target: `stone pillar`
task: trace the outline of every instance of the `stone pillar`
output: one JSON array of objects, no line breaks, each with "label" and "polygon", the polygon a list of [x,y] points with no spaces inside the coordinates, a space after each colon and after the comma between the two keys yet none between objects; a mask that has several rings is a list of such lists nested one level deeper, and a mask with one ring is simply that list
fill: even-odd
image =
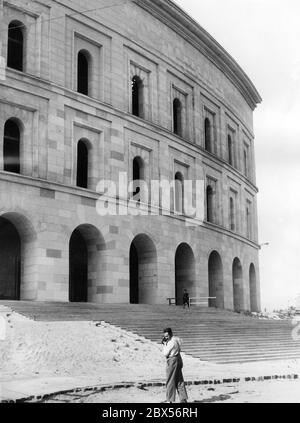
[{"label": "stone pillar", "polygon": [[233,296],[233,286],[232,265],[232,261],[231,257],[225,257],[223,261],[224,279],[224,308],[229,310],[233,310],[234,309]]},{"label": "stone pillar", "polygon": [[65,232],[61,226],[53,223],[49,223],[45,225],[45,231],[41,234],[39,242],[38,255],[39,259],[38,272],[39,278],[37,288],[37,301],[48,301],[69,302],[69,236]]}]

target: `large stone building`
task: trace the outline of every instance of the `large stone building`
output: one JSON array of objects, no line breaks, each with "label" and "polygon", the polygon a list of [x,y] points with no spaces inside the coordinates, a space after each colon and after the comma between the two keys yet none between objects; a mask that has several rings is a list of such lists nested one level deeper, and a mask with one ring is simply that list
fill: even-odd
[{"label": "large stone building", "polygon": [[[0,94],[0,298],[45,301],[86,301],[100,303],[166,303],[166,297],[176,297],[179,304],[183,288],[187,288],[192,297],[210,298],[209,305],[238,310],[259,310],[260,304],[254,140],[252,115],[261,98],[252,83],[234,60],[212,37],[170,0],[140,0],[112,2],[104,0],[0,0],[1,59]],[[156,180],[205,180],[205,222],[201,225],[187,225],[185,216],[173,211],[169,216],[99,215],[96,206],[99,195],[96,189],[99,180],[119,181],[119,172],[127,172],[129,179]],[[118,202],[124,205],[125,199],[117,195]]]}]

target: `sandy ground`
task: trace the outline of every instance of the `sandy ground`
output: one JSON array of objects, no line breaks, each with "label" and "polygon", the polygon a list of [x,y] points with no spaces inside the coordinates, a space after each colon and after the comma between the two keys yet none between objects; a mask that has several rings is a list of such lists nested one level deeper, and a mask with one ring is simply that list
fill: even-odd
[{"label": "sandy ground", "polygon": [[[0,307],[0,317],[5,318],[6,325],[3,338],[3,327],[0,342],[0,386],[3,392],[6,389],[19,391],[21,387],[32,386],[35,393],[42,386],[44,393],[67,389],[120,382],[132,382],[141,381],[146,382],[158,380],[163,381],[165,377],[165,360],[162,354],[160,346],[140,337],[103,323],[96,327],[96,322],[35,322],[10,311],[5,307]],[[238,377],[284,375],[300,373],[299,361],[268,362],[221,365],[205,362],[183,354],[184,366],[184,375],[186,380],[215,379]],[[190,387],[194,400],[204,398],[205,391]],[[132,398],[139,398],[140,391],[133,391]],[[160,401],[164,399],[164,395],[158,389]],[[122,403],[121,390],[116,397]],[[127,389],[124,398],[131,395],[131,391]],[[154,388],[151,392],[151,399],[155,392]],[[274,389],[281,384],[274,384]],[[237,394],[231,398],[238,399]],[[217,395],[221,392],[218,387]],[[52,388],[59,385],[59,389]],[[29,391],[23,388],[22,392]],[[147,394],[146,401],[150,400]],[[281,390],[283,396],[285,391]]]},{"label": "sandy ground", "polygon": [[[103,382],[146,380],[154,380],[164,378],[165,360],[161,352],[161,347],[143,338],[118,329],[102,322],[98,327],[95,322],[35,322],[16,313],[5,313],[1,314],[6,316],[6,336],[4,341],[0,341],[0,374],[2,380],[21,379],[32,377],[56,376],[87,377],[92,379],[94,384]],[[204,363],[189,357],[185,357],[186,366],[191,367],[195,360],[200,368]]]},{"label": "sandy ground", "polygon": [[[189,397],[189,403],[300,403],[300,381],[273,381],[269,382],[249,382],[245,383],[220,385],[216,387],[208,387],[190,386],[187,388]],[[145,388],[141,389],[135,388],[129,388],[106,392],[92,395],[88,394],[80,395],[76,394],[62,395],[54,397],[44,402],[51,403],[115,403],[162,403],[165,399],[165,392],[164,388]]]},{"label": "sandy ground", "polygon": [[99,383],[103,380],[110,380],[125,381],[141,377],[147,380],[161,377],[164,366],[164,360],[161,354],[160,347],[143,338],[132,335],[105,324],[98,326],[91,322],[63,322],[53,323],[35,322],[14,313],[9,316],[7,322],[6,341],[0,341],[0,370],[2,378],[14,376],[19,378],[39,375],[44,376],[48,375],[71,376],[93,376]]}]

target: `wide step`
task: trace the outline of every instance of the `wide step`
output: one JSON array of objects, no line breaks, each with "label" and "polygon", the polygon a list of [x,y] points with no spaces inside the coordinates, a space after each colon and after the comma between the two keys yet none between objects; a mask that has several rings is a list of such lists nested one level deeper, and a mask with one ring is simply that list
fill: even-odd
[{"label": "wide step", "polygon": [[300,358],[300,341],[294,341],[292,337],[293,326],[291,321],[279,321],[261,320],[223,310],[201,307],[193,307],[189,310],[184,310],[180,307],[172,307],[161,305],[136,305],[120,304],[106,305],[93,304],[18,302],[10,302],[0,301],[0,305],[11,307],[15,311],[38,321],[104,321],[128,331],[145,337],[155,342],[160,343],[164,327],[172,327],[176,335],[180,336],[183,341],[183,352],[206,361],[210,361],[218,363],[240,363],[260,361],[294,359]]}]

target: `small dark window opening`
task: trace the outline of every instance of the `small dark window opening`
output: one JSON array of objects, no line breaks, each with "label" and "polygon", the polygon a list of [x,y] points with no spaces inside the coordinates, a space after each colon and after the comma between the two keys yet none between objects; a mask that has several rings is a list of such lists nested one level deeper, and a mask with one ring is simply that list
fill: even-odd
[{"label": "small dark window opening", "polygon": [[77,91],[82,94],[87,95],[89,95],[89,60],[85,52],[80,51],[78,54],[78,71],[77,69],[78,75],[78,84]]},{"label": "small dark window opening", "polygon": [[233,160],[233,144],[232,139],[230,135],[228,135],[228,161],[231,166],[233,166],[234,165]]},{"label": "small dark window opening", "polygon": [[14,69],[19,71],[23,71],[23,66],[24,44],[24,37],[23,35],[24,25],[19,22],[13,22],[9,24],[8,31],[8,39],[7,62],[7,66]]},{"label": "small dark window opening", "polygon": [[175,176],[175,210],[178,212],[183,214],[184,212],[184,179],[183,175],[179,172],[177,172]]},{"label": "small dark window opening", "polygon": [[248,175],[248,155],[246,150],[244,150],[244,173],[247,178]]},{"label": "small dark window opening", "polygon": [[[135,157],[133,161],[133,181],[140,181],[144,179],[144,175],[143,173],[144,167],[144,163],[141,157]],[[140,187],[137,187],[135,191],[133,192],[133,196],[135,196],[139,194],[140,192]],[[140,199],[136,200],[139,201],[140,201]]]},{"label": "small dark window opening", "polygon": [[143,118],[143,83],[141,79],[137,76],[132,77],[132,114],[135,116]]},{"label": "small dark window opening", "polygon": [[247,230],[247,236],[250,240],[251,238],[251,217],[249,208],[247,206],[246,210],[246,214]]},{"label": "small dark window opening", "polygon": [[211,124],[209,119],[207,117],[205,120],[205,149],[210,152],[212,151],[211,146]]},{"label": "small dark window opening", "polygon": [[4,142],[3,149],[4,167],[4,171],[13,173],[20,174],[20,131],[18,125],[12,120],[8,120],[5,125],[4,130]]},{"label": "small dark window opening", "polygon": [[230,199],[230,227],[231,231],[235,231],[235,210],[234,201],[232,197]]},{"label": "small dark window opening", "polygon": [[134,181],[142,179],[141,178],[141,163],[138,157],[135,157],[133,161],[133,179]]},{"label": "small dark window opening", "polygon": [[84,141],[80,141],[78,142],[77,151],[77,186],[83,188],[87,189],[88,187],[88,149]]},{"label": "small dark window opening", "polygon": [[211,186],[209,186],[208,185],[206,194],[207,206],[207,221],[213,223],[214,218],[213,217],[213,190]]},{"label": "small dark window opening", "polygon": [[176,98],[173,102],[173,130],[176,135],[181,136],[182,136],[182,106],[180,100]]}]

